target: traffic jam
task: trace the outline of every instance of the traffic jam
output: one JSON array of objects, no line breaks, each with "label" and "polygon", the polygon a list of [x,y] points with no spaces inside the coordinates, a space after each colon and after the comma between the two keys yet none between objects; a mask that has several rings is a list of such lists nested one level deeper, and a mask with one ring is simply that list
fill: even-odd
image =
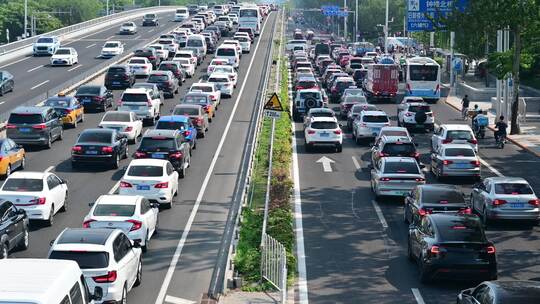
[{"label": "traffic jam", "polygon": [[[274,6],[230,3],[211,7],[192,5],[176,9],[174,19],[179,25],[150,44],[138,49],[123,63],[110,66],[103,77],[78,87],[73,94],[60,93],[35,106],[21,106],[11,111],[6,126],[6,136],[1,140],[0,173],[4,179],[0,189],[0,258],[7,259],[13,251],[23,251],[32,245],[29,236],[34,227],[53,226],[58,212],[69,214],[71,190],[61,173],[29,171],[26,162],[26,153],[54,148],[56,141],[65,140],[64,133],[75,132],[79,134],[68,152],[72,172],[83,172],[96,167],[121,172],[122,176],[111,192],[105,193],[89,204],[87,215],[81,219],[81,228],[66,228],[52,241],[47,258],[76,261],[84,276],[84,294],[92,293],[83,303],[126,303],[129,291],[141,283],[144,253],[151,248],[151,239],[158,234],[160,214],[173,206],[174,197],[181,195],[178,179],[189,178],[191,159],[197,157],[197,142],[205,140],[208,132],[216,132],[223,128],[212,123],[220,113],[220,107],[235,95],[242,56],[246,56],[257,41],[263,22]],[[40,37],[33,47],[34,56],[51,56],[50,65],[70,66],[79,64],[75,48],[62,46],[56,37]],[[158,27],[160,21],[157,14],[146,14],[140,22],[124,22],[118,29],[119,36],[132,37],[143,27]],[[98,57],[107,58],[126,54],[121,40],[105,41]],[[90,115],[101,117],[98,125],[89,125],[86,118]],[[13,262],[15,272],[21,271],[21,266]],[[56,303],[80,303],[73,299]],[[33,267],[48,267],[38,261]],[[29,294],[23,302],[34,302]]]},{"label": "traffic jam", "polygon": [[[292,87],[293,118],[300,135],[296,137],[299,154],[325,154],[318,162],[327,156],[338,160],[346,147],[350,147],[357,170],[364,170],[356,162],[366,165],[365,175],[357,174],[356,179],[368,178],[374,200],[400,212],[404,223],[399,232],[406,241],[404,251],[410,263],[417,268],[417,277],[420,284],[446,285],[448,281],[466,281],[467,286],[457,296],[457,303],[537,303],[540,298],[538,291],[539,283],[532,281],[498,281],[497,243],[490,241],[486,231],[501,222],[511,222],[520,227],[536,226],[540,218],[540,201],[525,177],[511,177],[489,172],[491,167],[481,159],[479,152],[486,147],[485,142],[493,134],[487,134],[487,117],[480,111],[466,111],[462,114],[456,111],[451,123],[438,123],[434,110],[441,96],[441,67],[434,59],[417,54],[386,54],[369,42],[350,43],[334,41],[333,37],[297,27],[286,44]],[[328,224],[323,219],[324,208],[314,203],[314,213],[322,218],[313,223]],[[504,149],[504,136],[501,137],[491,149]],[[499,301],[484,300],[495,294],[502,295]],[[333,172],[329,163],[327,169],[322,172]],[[312,184],[304,186],[311,191]],[[314,184],[323,182],[315,178]],[[308,283],[310,270],[308,262]]]}]

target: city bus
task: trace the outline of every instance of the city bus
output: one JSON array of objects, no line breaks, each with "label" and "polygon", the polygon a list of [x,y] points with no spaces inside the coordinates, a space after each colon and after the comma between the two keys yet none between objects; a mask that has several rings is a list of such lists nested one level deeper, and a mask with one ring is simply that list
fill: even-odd
[{"label": "city bus", "polygon": [[260,12],[258,6],[254,5],[252,6],[244,6],[240,8],[239,13],[239,27],[251,27],[254,31],[257,37],[260,33],[261,21],[261,17]]},{"label": "city bus", "polygon": [[441,91],[440,80],[440,65],[434,60],[428,57],[414,57],[406,60],[404,68],[404,78],[406,85],[405,96],[422,97],[427,102],[437,102],[440,98]]}]

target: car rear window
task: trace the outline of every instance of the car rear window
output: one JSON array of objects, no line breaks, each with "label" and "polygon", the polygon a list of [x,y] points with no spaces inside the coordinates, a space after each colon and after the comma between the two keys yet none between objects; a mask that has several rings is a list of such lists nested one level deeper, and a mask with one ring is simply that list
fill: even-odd
[{"label": "car rear window", "polygon": [[54,53],[57,55],[67,55],[71,54],[70,50],[68,49],[59,49]]},{"label": "car rear window", "polygon": [[442,242],[485,242],[485,237],[483,231],[480,225],[480,221],[474,221],[464,217],[456,217],[455,220],[438,222],[437,225],[439,236]]},{"label": "car rear window", "polygon": [[472,149],[462,148],[449,148],[445,149],[445,155],[447,156],[456,157],[454,156],[465,157],[471,157],[475,156],[474,152]]},{"label": "car rear window", "polygon": [[[133,216],[135,209],[136,205],[118,204],[97,204],[92,215],[97,216],[117,216],[126,217]],[[137,175],[132,175],[135,176]]]},{"label": "car rear window", "polygon": [[53,39],[51,38],[39,38],[37,41],[37,43],[52,43],[53,41]]},{"label": "car rear window", "polygon": [[312,112],[311,115],[313,117],[334,117],[334,115],[332,113],[328,112]]},{"label": "car rear window", "polygon": [[228,81],[228,79],[223,77],[212,77],[214,78],[210,78],[209,77],[208,82],[213,83],[227,83]]},{"label": "car rear window", "polygon": [[157,125],[156,125],[155,129],[175,130],[187,129],[186,123],[177,121],[158,121]]},{"label": "car rear window", "polygon": [[169,76],[167,75],[150,75],[147,80],[149,82],[165,82],[169,80]]},{"label": "car rear window", "polygon": [[421,199],[424,204],[455,204],[464,205],[466,204],[465,199],[462,193],[458,191],[452,190],[446,190],[438,188],[432,190],[423,190]]},{"label": "car rear window", "polygon": [[447,139],[464,140],[469,140],[473,138],[471,132],[467,130],[455,130],[453,131],[448,131],[447,134]]},{"label": "car rear window", "polygon": [[[100,93],[101,88],[97,87],[81,87],[77,90],[76,95],[99,95]],[[123,69],[118,73],[123,73],[125,72]]]},{"label": "car rear window", "polygon": [[200,91],[209,93],[213,91],[212,88],[213,87],[207,86],[192,86],[190,90],[191,91],[195,91],[199,90]]},{"label": "car rear window", "polygon": [[495,194],[518,195],[533,194],[533,190],[531,188],[528,184],[520,183],[498,183],[500,184],[495,184]]},{"label": "car rear window", "polygon": [[124,68],[118,67],[114,68],[116,67],[112,67],[108,69],[108,73],[111,74],[117,74],[126,73],[126,69]]},{"label": "car rear window", "polygon": [[417,165],[415,164],[417,163],[409,162],[386,162],[385,165],[384,169],[384,173],[389,174],[419,174],[419,170]]},{"label": "car rear window", "polygon": [[219,48],[217,51],[216,55],[219,56],[235,56],[236,54],[235,49],[231,48]]},{"label": "car rear window", "polygon": [[141,165],[137,165],[135,166],[130,166],[127,175],[131,176],[146,177],[158,177],[163,176],[163,167],[159,166],[153,166],[147,165],[143,166]]},{"label": "car rear window", "polygon": [[173,115],[199,115],[199,109],[195,108],[187,107],[179,107],[174,109]]},{"label": "car rear window", "polygon": [[367,115],[363,116],[363,122],[370,123],[385,123],[389,122],[388,117],[384,115]]},{"label": "car rear window", "polygon": [[409,111],[412,112],[421,112],[419,111],[427,112],[431,112],[431,110],[430,106],[426,105],[418,106],[411,105],[410,107],[409,105]]},{"label": "car rear window", "polygon": [[186,46],[191,47],[202,47],[203,45],[203,44],[202,40],[198,39],[190,39],[188,38],[186,45]]},{"label": "car rear window", "polygon": [[185,96],[183,103],[196,104],[207,104],[207,100],[206,96],[191,96],[187,95],[189,96]]},{"label": "car rear window", "polygon": [[77,262],[77,263],[81,269],[93,269],[104,268],[108,267],[109,263],[109,257],[108,253],[104,252],[99,252],[67,251],[52,251],[48,259],[71,260]]},{"label": "car rear window", "polygon": [[47,100],[46,99],[45,104],[46,106],[55,107],[68,107],[70,102],[68,100],[61,98],[51,98]]},{"label": "car rear window", "polygon": [[142,140],[139,148],[142,150],[165,150],[163,151],[175,150],[176,148],[175,142],[173,138],[160,138],[144,137]]},{"label": "car rear window", "polygon": [[380,137],[385,136],[395,136],[408,137],[408,133],[404,131],[390,130],[384,130],[382,131],[381,132]]},{"label": "car rear window", "polygon": [[338,127],[336,122],[313,122],[312,124],[311,122],[310,128],[315,129],[337,129],[337,127]]},{"label": "car rear window", "polygon": [[320,98],[320,93],[316,92],[301,92],[300,94],[300,98],[305,99],[311,98],[318,99]]},{"label": "car rear window", "polygon": [[4,191],[9,191],[30,192],[43,191],[43,182],[41,179],[19,178],[8,178],[1,189]]},{"label": "car rear window", "polygon": [[315,81],[311,81],[307,80],[305,81],[301,81],[297,82],[297,86],[299,86],[305,88],[311,88],[315,86],[316,86],[316,82]]},{"label": "car rear window", "polygon": [[113,112],[107,112],[104,117],[103,120],[104,121],[124,122],[129,122],[130,120],[130,115],[129,113]]},{"label": "car rear window", "polygon": [[107,144],[112,142],[112,134],[114,133],[106,132],[83,132],[79,137],[77,142],[80,143],[107,143]]},{"label": "car rear window", "polygon": [[128,62],[131,64],[146,64],[146,61],[143,59],[132,59]]},{"label": "car rear window", "polygon": [[122,102],[142,102],[147,103],[148,101],[148,97],[146,94],[138,93],[124,93],[122,96]]},{"label": "car rear window", "polygon": [[416,148],[413,143],[388,143],[386,144],[385,144],[383,149],[382,152],[385,153],[392,155],[407,154],[411,154],[415,152]]},{"label": "car rear window", "polygon": [[8,119],[8,123],[13,124],[38,124],[43,122],[43,118],[42,115],[38,114],[20,114],[12,113]]}]

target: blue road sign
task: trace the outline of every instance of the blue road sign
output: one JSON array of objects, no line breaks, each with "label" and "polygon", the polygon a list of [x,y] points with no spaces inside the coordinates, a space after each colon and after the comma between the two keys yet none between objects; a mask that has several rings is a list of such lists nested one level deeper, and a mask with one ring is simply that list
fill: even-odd
[{"label": "blue road sign", "polygon": [[407,27],[409,32],[428,31],[434,31],[435,27],[433,23],[430,19],[436,20],[440,17],[446,17],[456,8],[461,11],[463,11],[467,5],[468,1],[469,0],[407,0],[408,5],[407,18]]},{"label": "blue road sign", "polygon": [[321,6],[321,9],[324,15],[327,16],[336,16],[339,14],[340,8],[341,7],[335,6],[331,6],[325,5],[327,6]]}]

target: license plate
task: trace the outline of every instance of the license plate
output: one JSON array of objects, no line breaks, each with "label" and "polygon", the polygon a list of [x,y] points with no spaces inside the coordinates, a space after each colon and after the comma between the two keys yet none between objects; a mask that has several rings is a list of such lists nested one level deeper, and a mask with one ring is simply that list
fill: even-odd
[{"label": "license plate", "polygon": [[454,165],[456,168],[460,168],[461,169],[470,167],[469,166],[469,164],[458,163]]},{"label": "license plate", "polygon": [[165,154],[153,153],[152,156],[152,158],[164,159],[165,158]]},{"label": "license plate", "polygon": [[522,208],[524,207],[524,203],[510,203],[511,208]]},{"label": "license plate", "polygon": [[378,134],[380,132],[381,128],[372,128],[372,130],[373,132]]},{"label": "license plate", "polygon": [[113,85],[118,85],[121,83],[118,81],[113,81]]},{"label": "license plate", "polygon": [[89,150],[84,153],[91,155],[95,155],[99,152],[94,150],[93,150]]},{"label": "license plate", "polygon": [[138,110],[139,108],[139,106],[130,106],[128,107],[132,110]]},{"label": "license plate", "polygon": [[20,128],[19,131],[22,132],[27,133],[25,132],[29,132],[32,130],[29,128]]},{"label": "license plate", "polygon": [[149,190],[150,188],[150,186],[148,185],[137,185],[137,190]]},{"label": "license plate", "polygon": [[320,136],[323,137],[329,137],[329,133],[321,133]]}]

